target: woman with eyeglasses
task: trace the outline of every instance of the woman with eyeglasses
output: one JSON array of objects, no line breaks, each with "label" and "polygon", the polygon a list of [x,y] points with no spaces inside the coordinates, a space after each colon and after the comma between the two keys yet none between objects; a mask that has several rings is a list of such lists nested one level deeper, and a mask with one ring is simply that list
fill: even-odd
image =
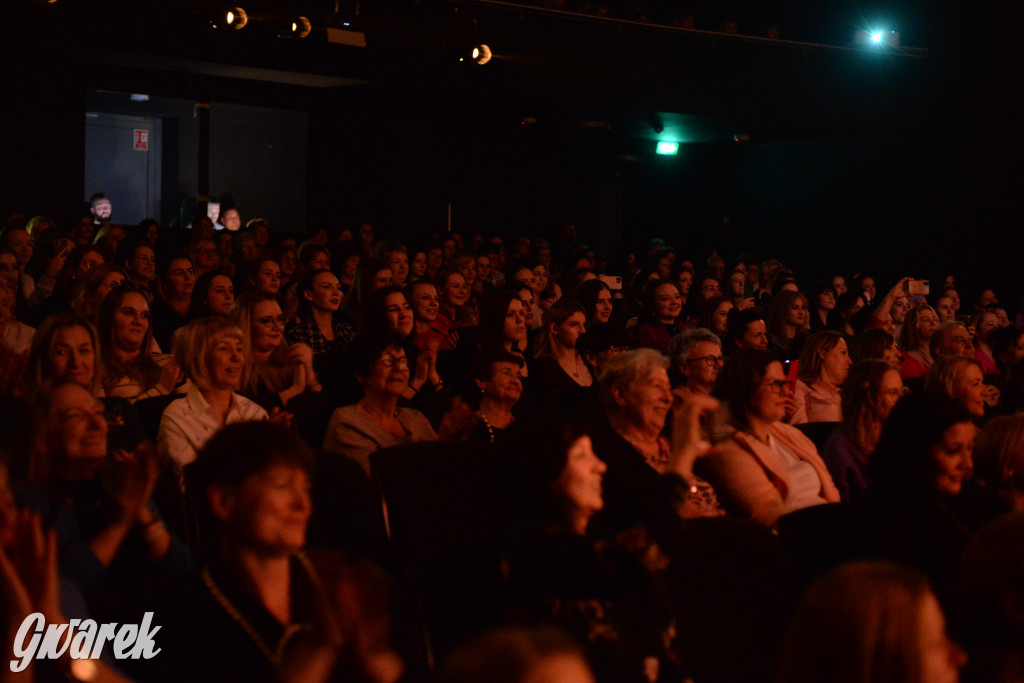
[{"label": "woman with eyeglasses", "polygon": [[314,370],[312,349],[304,343],[287,344],[284,337],[285,319],[279,304],[274,297],[256,292],[246,292],[239,296],[231,310],[229,320],[241,330],[244,361],[239,393],[254,401],[268,411],[278,408],[286,408],[294,398],[308,392],[319,392],[322,388]]},{"label": "woman with eyeglasses", "polygon": [[686,403],[693,395],[710,396],[724,359],[721,341],[719,337],[706,328],[698,328],[673,338],[670,348],[671,367],[681,376],[683,381],[673,389],[674,400],[679,404]]},{"label": "woman with eyeglasses", "polygon": [[127,272],[132,283],[142,287],[150,287],[156,276],[156,264],[155,253],[151,244],[141,236],[131,240],[125,240],[120,246],[115,260],[123,265]]},{"label": "woman with eyeglasses", "polygon": [[395,334],[366,334],[358,338],[351,351],[354,374],[363,391],[363,397],[355,404],[338,408],[331,416],[322,449],[352,458],[369,474],[369,457],[372,452],[394,445],[438,439],[437,434],[425,416],[417,410],[398,406],[398,401],[408,387],[410,376],[409,362],[401,340]]},{"label": "woman with eyeglasses", "polygon": [[720,452],[707,458],[708,477],[727,510],[772,527],[783,514],[818,504],[838,502],[841,497],[812,441],[797,429],[783,422],[792,399],[790,384],[786,379],[781,363],[772,352],[756,349],[740,349],[729,357],[719,373],[714,392],[715,396],[728,404],[735,431]]}]

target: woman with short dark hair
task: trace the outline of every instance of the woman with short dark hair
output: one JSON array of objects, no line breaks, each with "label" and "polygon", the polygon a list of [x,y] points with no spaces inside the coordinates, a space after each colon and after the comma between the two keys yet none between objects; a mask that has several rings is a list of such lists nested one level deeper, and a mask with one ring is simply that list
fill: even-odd
[{"label": "woman with short dark hair", "polygon": [[812,442],[797,429],[783,422],[789,403],[790,385],[783,372],[781,363],[772,352],[754,349],[740,349],[729,357],[720,371],[714,392],[715,397],[728,403],[735,431],[720,453],[707,457],[708,477],[726,508],[769,526],[774,526],[783,514],[810,506],[839,501],[840,496],[825,465]]}]

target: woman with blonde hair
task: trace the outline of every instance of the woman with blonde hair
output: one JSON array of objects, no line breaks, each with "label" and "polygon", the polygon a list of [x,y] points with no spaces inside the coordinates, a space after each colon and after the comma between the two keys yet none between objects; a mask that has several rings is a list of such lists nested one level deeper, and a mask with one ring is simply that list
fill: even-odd
[{"label": "woman with blonde hair", "polygon": [[308,345],[301,343],[288,344],[284,337],[285,317],[279,304],[273,296],[251,291],[239,295],[228,318],[241,332],[244,363],[239,393],[257,403],[267,410],[286,407],[292,399],[308,391],[316,392],[322,390],[313,366],[313,351]]},{"label": "woman with blonde hair", "polygon": [[901,376],[905,379],[924,377],[934,362],[930,349],[931,338],[939,324],[939,319],[937,314],[931,306],[925,305],[914,309],[908,313],[901,331],[899,346],[903,353],[903,362],[900,368]]},{"label": "woman with blonde hair", "polygon": [[242,376],[244,361],[241,330],[231,322],[216,318],[194,320],[179,331],[175,339],[175,355],[191,385],[184,398],[173,402],[165,409],[159,425],[158,445],[161,455],[172,461],[180,468],[195,460],[196,453],[213,434],[225,425],[237,422],[268,419],[267,411],[252,401],[236,393]]},{"label": "woman with blonde hair", "polygon": [[794,425],[810,422],[838,422],[842,419],[840,387],[846,379],[852,362],[849,355],[845,339],[837,331],[822,331],[812,334],[801,349],[798,380],[794,393],[796,408],[789,422]]},{"label": "woman with blonde hair", "polygon": [[954,399],[966,408],[975,419],[984,418],[986,402],[989,396],[989,389],[984,383],[984,376],[981,364],[976,359],[963,356],[944,356],[935,361],[925,380],[924,390],[944,395]]}]

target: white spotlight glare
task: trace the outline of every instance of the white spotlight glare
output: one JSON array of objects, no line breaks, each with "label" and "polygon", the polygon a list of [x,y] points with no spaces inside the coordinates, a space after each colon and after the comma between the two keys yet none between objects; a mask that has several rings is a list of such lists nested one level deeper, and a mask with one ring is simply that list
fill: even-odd
[{"label": "white spotlight glare", "polygon": [[872,42],[877,43],[875,44],[881,43],[883,36],[882,32],[875,31],[871,33],[871,38]]}]

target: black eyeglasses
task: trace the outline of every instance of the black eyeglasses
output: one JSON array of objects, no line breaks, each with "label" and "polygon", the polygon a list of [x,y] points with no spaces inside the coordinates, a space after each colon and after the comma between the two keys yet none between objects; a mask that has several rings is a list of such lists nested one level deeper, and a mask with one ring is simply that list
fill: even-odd
[{"label": "black eyeglasses", "polygon": [[709,367],[724,363],[724,357],[720,355],[719,356],[709,355],[703,357],[687,359],[687,362],[704,362]]},{"label": "black eyeglasses", "polygon": [[408,357],[395,357],[391,355],[384,355],[378,360],[382,365],[386,367],[398,366],[401,369],[408,369],[409,365]]},{"label": "black eyeglasses", "polygon": [[771,393],[782,394],[787,392],[790,382],[785,380],[771,380],[763,382],[762,386],[767,387]]},{"label": "black eyeglasses", "polygon": [[277,316],[265,316],[257,319],[257,322],[264,327],[270,327],[276,325],[285,326],[286,319],[284,315],[279,315]]}]

